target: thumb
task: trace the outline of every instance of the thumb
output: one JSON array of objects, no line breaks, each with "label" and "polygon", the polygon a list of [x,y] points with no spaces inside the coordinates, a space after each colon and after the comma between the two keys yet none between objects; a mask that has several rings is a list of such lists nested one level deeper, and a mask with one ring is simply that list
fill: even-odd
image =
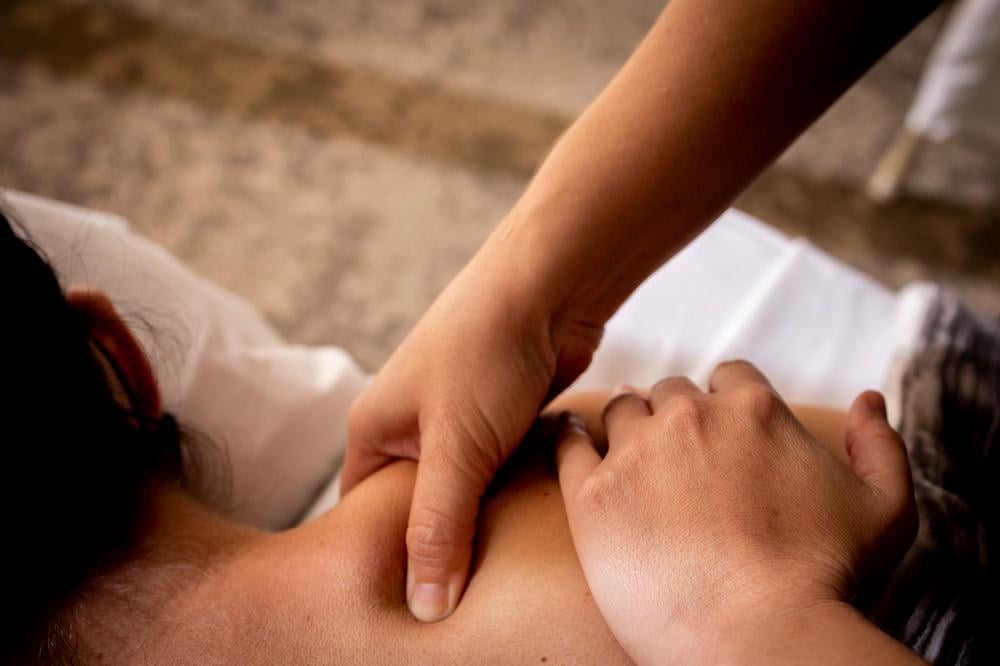
[{"label": "thumb", "polygon": [[846,448],[854,473],[869,487],[894,506],[902,506],[912,498],[913,491],[907,454],[902,439],[887,421],[884,398],[876,391],[866,391],[856,398],[849,411],[846,429]]},{"label": "thumb", "polygon": [[455,458],[477,454],[478,448],[465,442],[455,442],[449,447],[441,446],[445,443],[429,432],[421,454],[406,535],[408,558],[407,583],[407,600],[411,613],[422,622],[435,622],[445,618],[454,611],[464,591],[470,562],[480,500],[497,466]]}]

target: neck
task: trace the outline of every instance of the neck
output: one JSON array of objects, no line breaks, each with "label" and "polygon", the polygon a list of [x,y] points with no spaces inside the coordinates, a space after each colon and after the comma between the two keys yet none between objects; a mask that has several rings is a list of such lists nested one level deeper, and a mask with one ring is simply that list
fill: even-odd
[{"label": "neck", "polygon": [[117,654],[126,662],[133,649],[139,649],[148,656],[158,641],[171,634],[184,617],[190,617],[192,607],[202,603],[205,595],[197,593],[230,562],[266,535],[247,526],[228,521],[210,511],[181,488],[165,487],[155,492],[146,529],[135,554],[116,569],[95,579],[73,609],[77,632],[82,631],[81,642],[87,653]]}]

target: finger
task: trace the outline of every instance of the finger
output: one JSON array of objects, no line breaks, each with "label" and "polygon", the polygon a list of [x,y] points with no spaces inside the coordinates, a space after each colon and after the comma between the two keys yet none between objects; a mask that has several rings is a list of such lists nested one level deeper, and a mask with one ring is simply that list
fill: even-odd
[{"label": "finger", "polygon": [[414,617],[424,622],[434,622],[445,618],[454,611],[464,590],[470,561],[480,499],[496,467],[467,458],[478,450],[471,442],[448,440],[450,434],[438,436],[430,431],[423,444],[406,535],[408,558],[407,581],[407,597],[409,608]]},{"label": "finger", "polygon": [[578,491],[584,480],[602,460],[582,421],[575,415],[566,413],[560,420],[562,425],[558,435],[556,449],[556,461],[560,485],[568,512],[572,512],[576,505],[574,498],[578,497]]},{"label": "finger", "polygon": [[671,398],[683,395],[701,395],[702,391],[687,378],[680,376],[666,378],[660,381],[653,386],[650,391],[649,403],[651,408],[654,413],[659,411]]},{"label": "finger", "polygon": [[602,418],[610,448],[616,437],[622,436],[628,425],[642,418],[650,416],[652,413],[648,402],[629,387],[623,386],[615,390],[605,407],[602,414]]},{"label": "finger", "polygon": [[868,486],[878,491],[879,495],[893,502],[906,502],[912,495],[912,482],[907,454],[902,439],[887,421],[884,398],[876,391],[866,391],[856,398],[849,411],[846,428],[846,448],[854,473]]},{"label": "finger", "polygon": [[714,370],[709,381],[709,388],[711,392],[724,392],[749,384],[758,384],[772,390],[770,382],[753,364],[743,360],[734,360],[721,363]]}]

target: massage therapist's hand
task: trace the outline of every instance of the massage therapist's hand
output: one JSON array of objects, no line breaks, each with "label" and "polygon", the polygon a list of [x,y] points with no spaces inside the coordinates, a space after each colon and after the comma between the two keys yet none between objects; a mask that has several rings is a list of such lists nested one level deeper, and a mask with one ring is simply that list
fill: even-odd
[{"label": "massage therapist's hand", "polygon": [[350,410],[349,443],[342,479],[344,492],[384,465],[396,458],[420,459],[406,537],[408,555],[407,598],[411,611],[419,620],[434,621],[449,615],[457,604],[466,584],[480,498],[501,464],[510,456],[534,421],[547,395],[564,387],[586,368],[600,338],[600,328],[568,324],[556,316],[546,302],[546,290],[532,283],[530,257],[522,255],[513,260],[488,243],[444,291]]},{"label": "massage therapist's hand", "polygon": [[885,420],[884,403],[878,393],[862,393],[850,409],[846,438],[850,467],[842,463],[804,429],[758,371],[746,362],[721,364],[713,374],[708,395],[683,378],[671,378],[654,385],[647,399],[628,392],[611,399],[604,413],[609,449],[603,460],[575,417],[570,417],[560,435],[557,453],[559,475],[574,542],[596,603],[623,647],[640,663],[697,662],[851,661],[915,658],[869,623],[844,601],[862,584],[898,563],[915,536],[915,506],[907,457],[901,440]]}]

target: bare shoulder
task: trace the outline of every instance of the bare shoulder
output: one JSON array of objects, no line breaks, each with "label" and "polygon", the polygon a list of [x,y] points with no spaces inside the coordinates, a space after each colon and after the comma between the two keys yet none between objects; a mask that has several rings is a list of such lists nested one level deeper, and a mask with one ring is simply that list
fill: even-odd
[{"label": "bare shoulder", "polygon": [[[271,600],[283,586],[288,606],[275,614],[293,618],[279,621],[278,633],[312,637],[320,643],[308,647],[302,640],[291,659],[304,662],[321,661],[319,655],[336,655],[338,661],[416,661],[438,663],[463,663],[483,659],[522,663],[615,663],[628,661],[594,605],[573,548],[551,458],[545,443],[533,441],[502,471],[501,480],[483,501],[472,574],[463,602],[450,618],[430,626],[413,621],[405,605],[405,565],[404,534],[416,469],[412,463],[395,463],[369,478],[324,517],[282,535],[270,552],[260,554],[259,572],[273,587],[263,595]],[[281,561],[281,574],[272,566]],[[287,626],[289,622],[303,623],[298,627]]]}]

